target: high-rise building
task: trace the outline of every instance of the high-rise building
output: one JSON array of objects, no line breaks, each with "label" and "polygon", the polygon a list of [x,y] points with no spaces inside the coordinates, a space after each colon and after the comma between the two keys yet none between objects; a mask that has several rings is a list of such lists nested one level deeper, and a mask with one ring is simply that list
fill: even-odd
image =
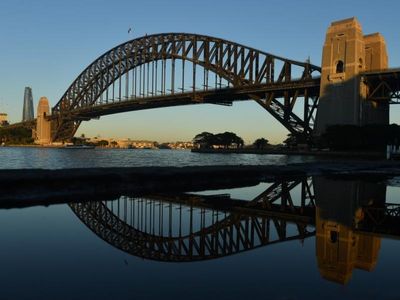
[{"label": "high-rise building", "polygon": [[32,93],[32,89],[29,87],[25,87],[24,97],[23,114],[22,121],[26,121],[33,120],[34,118],[33,99]]}]

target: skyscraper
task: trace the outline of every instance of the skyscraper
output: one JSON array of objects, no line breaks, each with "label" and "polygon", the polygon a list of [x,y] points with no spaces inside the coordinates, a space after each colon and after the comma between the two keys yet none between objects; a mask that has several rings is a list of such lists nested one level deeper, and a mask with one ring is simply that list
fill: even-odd
[{"label": "skyscraper", "polygon": [[26,121],[33,120],[34,118],[33,99],[32,93],[32,89],[29,87],[25,87],[24,97],[23,114],[22,121]]}]

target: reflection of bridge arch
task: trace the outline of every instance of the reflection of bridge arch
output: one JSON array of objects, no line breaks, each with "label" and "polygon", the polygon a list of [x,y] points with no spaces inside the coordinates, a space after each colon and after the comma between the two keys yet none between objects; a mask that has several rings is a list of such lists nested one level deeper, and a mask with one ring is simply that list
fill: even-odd
[{"label": "reflection of bridge arch", "polygon": [[[320,71],[319,67],[306,63],[298,62],[276,56],[226,40],[201,35],[178,33],[169,33],[146,36],[123,43],[102,55],[84,70],[71,85],[53,109],[54,131],[53,140],[68,138],[74,134],[82,120],[107,114],[138,109],[200,103],[213,103],[228,104],[235,100],[243,100],[254,99],[294,134],[310,134],[312,129],[312,119],[316,106],[316,97],[319,92],[319,78],[313,80],[313,71]],[[304,117],[299,117],[293,111],[293,107],[299,97],[304,97]]]},{"label": "reflection of bridge arch", "polygon": [[[115,247],[135,256],[161,261],[178,262],[198,261],[222,257],[277,243],[298,239],[302,240],[317,233],[317,256],[322,262],[324,250],[321,236],[329,238],[329,230],[341,230],[342,235],[347,232],[372,246],[376,245],[368,242],[376,239],[366,239],[365,236],[376,237],[383,235],[396,238],[400,235],[399,224],[400,204],[384,203],[382,186],[378,184],[370,184],[368,188],[359,182],[341,181],[336,184],[331,180],[320,181],[303,178],[286,181],[279,181],[272,184],[263,192],[252,200],[244,200],[232,199],[225,195],[210,196],[185,194],[161,195],[156,194],[140,198],[123,197],[114,201],[75,203],[69,205],[77,216],[97,235]],[[340,203],[332,190],[321,184],[325,182],[344,197]],[[360,193],[348,193],[351,187],[360,187],[352,190],[365,191]],[[342,247],[344,240],[340,246],[328,241],[329,247]],[[349,215],[350,224],[343,218],[342,214]],[[359,259],[367,257],[365,253],[359,252]],[[314,183],[317,187],[318,195],[314,194]],[[324,214],[331,207],[331,216]],[[337,184],[348,187],[338,189]],[[325,201],[327,197],[332,199]]]},{"label": "reflection of bridge arch", "polygon": [[[147,198],[136,198],[122,197],[116,201],[90,202],[69,204],[73,211],[95,234],[114,246],[130,254],[149,259],[178,262],[205,260],[222,257],[281,242],[298,239],[303,239],[314,235],[313,222],[310,218],[308,208],[313,211],[311,202],[303,206],[303,213],[300,208],[294,211],[296,205],[288,203],[287,196],[282,194],[281,199],[268,198],[277,206],[273,209],[262,210],[267,200],[264,193],[263,204],[258,205],[253,201],[232,200],[228,198],[182,195],[178,197],[170,196],[159,196],[155,195]],[[277,184],[271,186],[270,191],[276,191]]]}]

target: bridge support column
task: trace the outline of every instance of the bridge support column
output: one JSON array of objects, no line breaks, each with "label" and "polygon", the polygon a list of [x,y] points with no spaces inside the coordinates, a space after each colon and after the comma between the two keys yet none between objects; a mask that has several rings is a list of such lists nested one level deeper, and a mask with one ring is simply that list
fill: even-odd
[{"label": "bridge support column", "polygon": [[387,58],[385,42],[382,36],[378,33],[365,36],[363,35],[361,26],[355,17],[331,23],[327,31],[325,42],[323,49],[320,94],[319,105],[316,118],[315,135],[322,135],[326,130],[326,128],[332,125],[355,125],[360,126],[368,124],[389,124],[389,114],[388,103],[375,103],[366,100],[367,88],[360,80],[360,76],[358,76],[361,72],[387,68]]},{"label": "bridge support column", "polygon": [[38,144],[43,145],[50,144],[51,142],[51,121],[47,120],[47,116],[49,115],[50,111],[48,99],[45,97],[41,97],[39,101],[37,112],[37,121],[36,134],[35,143]]}]

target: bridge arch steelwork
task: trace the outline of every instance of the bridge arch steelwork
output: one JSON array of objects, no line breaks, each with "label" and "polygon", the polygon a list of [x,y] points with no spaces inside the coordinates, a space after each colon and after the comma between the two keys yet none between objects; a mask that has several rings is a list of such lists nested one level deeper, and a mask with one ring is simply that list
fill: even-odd
[{"label": "bridge arch steelwork", "polygon": [[[234,101],[243,100],[255,100],[278,120],[292,133],[298,135],[311,135],[318,97],[320,68],[307,62],[294,61],[225,40],[209,36],[183,33],[167,33],[150,35],[131,40],[115,47],[98,58],[77,77],[52,110],[53,131],[52,136],[53,141],[69,139],[73,136],[82,121],[108,114],[127,111],[169,106],[202,103],[209,103],[229,105]],[[305,98],[301,117],[292,110],[299,98]]]},{"label": "bridge arch steelwork", "polygon": [[[304,179],[287,182],[280,182],[272,184],[267,190],[251,201],[232,199],[224,195],[212,196],[206,196],[185,194],[173,195],[151,195],[144,197],[123,197],[113,201],[97,201],[69,204],[74,213],[80,218],[83,223],[102,239],[115,247],[132,255],[153,260],[172,262],[184,262],[214,259],[247,251],[261,247],[292,240],[301,240],[315,235],[314,222],[314,200],[310,190],[306,190],[304,186],[310,187],[310,181]],[[302,203],[293,203],[291,194],[295,189],[301,187]]]},{"label": "bridge arch steelwork", "polygon": [[[373,188],[368,190],[373,194],[352,194],[349,218],[343,218],[343,211],[350,208],[347,201],[343,202],[345,207],[339,205],[332,209],[331,202],[324,200],[324,195],[315,195],[314,184],[324,187],[309,176],[290,180],[280,180],[271,184],[261,193],[252,200],[234,199],[227,195],[165,194],[155,194],[138,197],[123,196],[114,201],[95,201],[70,203],[69,206],[81,221],[98,236],[111,245],[129,254],[147,259],[169,262],[185,262],[215,259],[286,241],[299,240],[314,236],[318,229],[318,223],[326,221],[335,222],[359,234],[397,238],[400,236],[400,204],[385,203]],[[360,182],[348,181],[347,183],[360,184]],[[356,214],[362,217],[355,222]],[[329,215],[323,216],[327,210]]]}]

